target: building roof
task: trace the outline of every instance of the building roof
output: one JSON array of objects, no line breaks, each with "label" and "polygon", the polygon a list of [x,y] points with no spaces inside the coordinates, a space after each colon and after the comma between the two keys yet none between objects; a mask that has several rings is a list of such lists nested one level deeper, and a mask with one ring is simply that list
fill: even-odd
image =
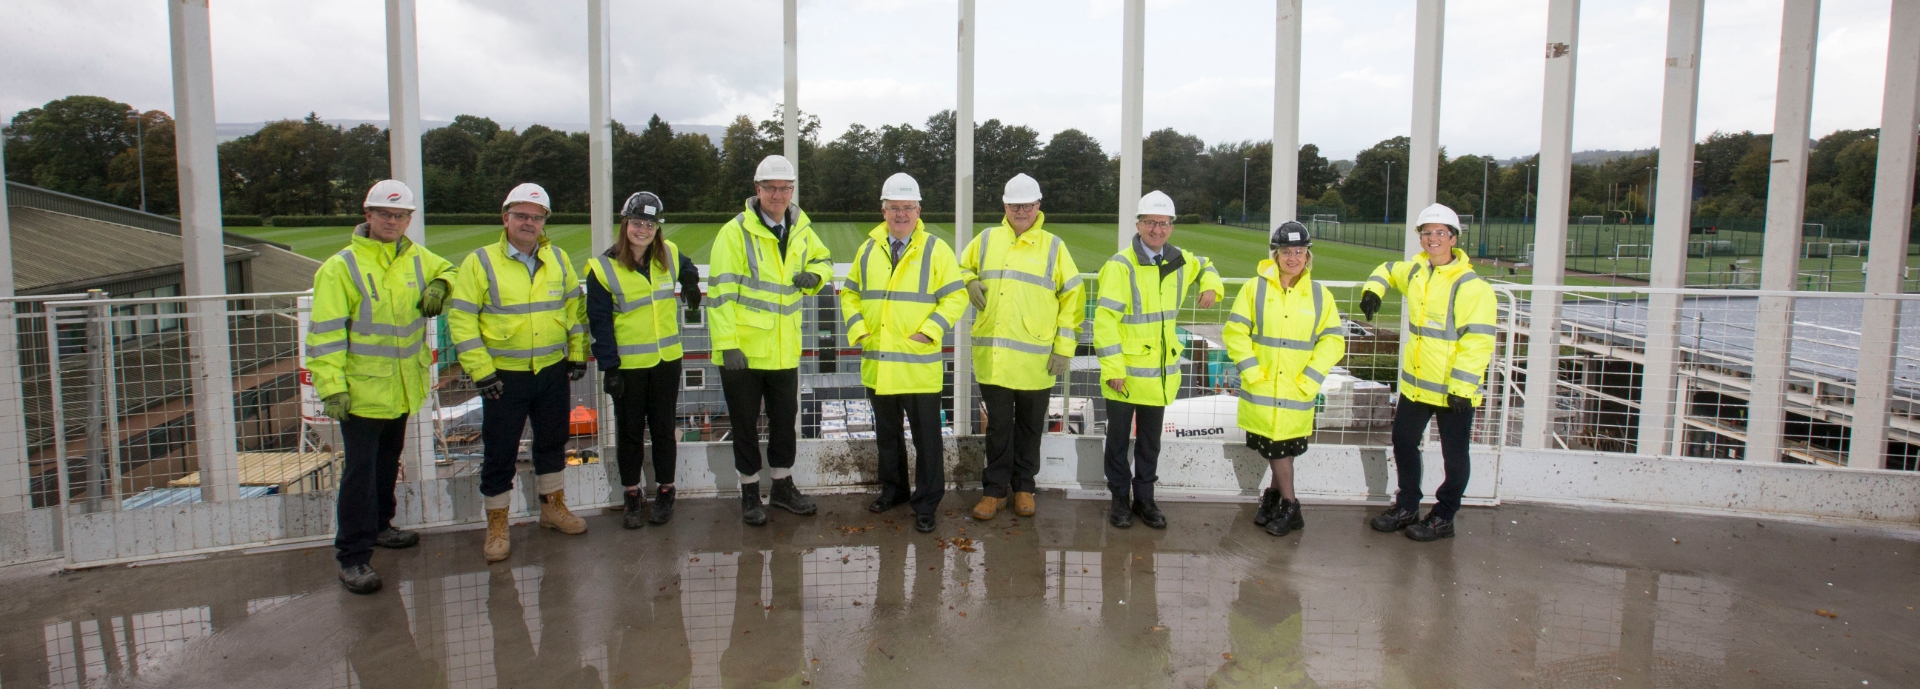
[{"label": "building roof", "polygon": [[269,243],[247,245],[245,248],[258,253],[251,261],[252,292],[260,293],[300,292],[312,289],[313,279],[323,262]]},{"label": "building roof", "polygon": [[[68,292],[104,284],[181,271],[183,267],[183,239],[177,235],[24,206],[8,208],[14,259],[16,293],[23,295]],[[227,245],[225,252],[227,262],[253,257],[256,251]],[[310,286],[312,268],[307,278]]]}]

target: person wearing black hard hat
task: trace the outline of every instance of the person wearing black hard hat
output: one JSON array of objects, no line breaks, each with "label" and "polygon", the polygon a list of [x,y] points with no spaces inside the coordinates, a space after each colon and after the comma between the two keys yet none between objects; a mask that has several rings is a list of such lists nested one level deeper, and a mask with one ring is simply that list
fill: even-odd
[{"label": "person wearing black hard hat", "polygon": [[[621,223],[612,248],[587,264],[587,313],[592,352],[603,376],[603,390],[613,399],[617,432],[617,454],[625,504],[623,527],[631,529],[669,522],[673,511],[676,462],[675,413],[681,374],[682,350],[674,287],[677,278],[686,310],[695,314],[701,300],[697,266],[670,241],[659,235],[665,207],[654,193],[643,191],[631,195],[621,208]],[[654,478],[658,487],[651,514],[642,515],[645,501],[640,486],[644,442],[652,436]]]},{"label": "person wearing black hard hat", "polygon": [[1253,521],[1275,537],[1305,528],[1294,486],[1293,460],[1305,452],[1314,429],[1314,404],[1327,375],[1346,353],[1341,316],[1331,289],[1311,279],[1311,236],[1302,224],[1289,220],[1275,229],[1270,238],[1270,256],[1256,267],[1256,276],[1241,287],[1222,335],[1229,355],[1241,373],[1236,423],[1246,433],[1248,446],[1270,462],[1273,482],[1264,492]]}]

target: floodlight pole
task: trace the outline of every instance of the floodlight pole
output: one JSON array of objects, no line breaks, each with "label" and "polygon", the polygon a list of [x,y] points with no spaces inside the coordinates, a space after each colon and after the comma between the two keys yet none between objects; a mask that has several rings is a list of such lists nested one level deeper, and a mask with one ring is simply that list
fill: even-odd
[{"label": "floodlight pole", "polygon": [[147,194],[147,183],[144,168],[144,157],[143,112],[136,110],[133,116],[136,124],[136,144],[137,166],[139,172],[140,186],[140,209],[143,213],[148,211]]},{"label": "floodlight pole", "polygon": [[[1760,288],[1764,291],[1793,291],[1803,230],[1807,161],[1820,0],[1785,0],[1776,96],[1776,105]],[[1756,462],[1780,462],[1784,446],[1785,390],[1795,301],[1789,297],[1760,297],[1758,308],[1745,459]]]},{"label": "floodlight pole", "polygon": [[1247,224],[1247,219],[1248,215],[1247,210],[1248,180],[1248,175],[1250,163],[1250,158],[1243,156],[1243,187],[1242,210],[1242,218],[1241,222],[1243,226]]},{"label": "floodlight pole", "polygon": [[1490,167],[1496,164],[1492,159],[1483,160],[1483,186],[1481,204],[1478,220],[1480,225],[1479,232],[1479,257],[1483,258],[1487,257],[1487,232],[1486,227],[1489,214],[1488,201],[1488,184],[1490,177]]},{"label": "floodlight pole", "polygon": [[1390,202],[1391,168],[1394,161],[1386,160],[1385,183],[1385,189],[1383,192],[1383,224],[1390,224]]}]

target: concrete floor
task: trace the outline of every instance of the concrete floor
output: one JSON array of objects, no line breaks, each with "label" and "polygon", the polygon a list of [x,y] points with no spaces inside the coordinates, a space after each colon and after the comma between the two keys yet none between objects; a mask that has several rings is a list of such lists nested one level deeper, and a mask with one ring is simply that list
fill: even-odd
[{"label": "concrete floor", "polygon": [[517,525],[512,559],[486,567],[475,530],[429,534],[419,548],[375,554],[388,588],[373,597],[348,595],[337,585],[330,547],[224,555],[194,561],[74,572],[19,567],[0,575],[0,686],[309,687],[1239,687],[1916,687],[1920,678],[1920,536],[1910,533],[1673,514],[1512,505],[1463,512],[1459,538],[1427,545],[1365,529],[1359,506],[1309,506],[1305,532],[1276,540],[1250,524],[1252,505],[1168,504],[1169,530],[1106,527],[1103,504],[1042,495],[1039,517],[979,524],[963,517],[975,493],[950,494],[938,534],[915,534],[904,509],[876,519],[864,511],[865,496],[828,496],[812,519],[777,513],[765,529],[742,526],[733,500],[684,500],[672,525],[624,532],[613,515],[590,517],[591,533],[577,538]]}]

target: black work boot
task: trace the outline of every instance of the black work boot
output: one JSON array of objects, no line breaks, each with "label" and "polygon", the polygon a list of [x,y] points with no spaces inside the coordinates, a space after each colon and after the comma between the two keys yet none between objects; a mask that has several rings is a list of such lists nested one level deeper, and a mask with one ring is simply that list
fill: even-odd
[{"label": "black work boot", "polygon": [[741,485],[741,501],[743,513],[743,520],[746,524],[756,526],[765,525],[768,521],[767,512],[761,501],[759,483],[751,483]]},{"label": "black work boot", "polygon": [[667,524],[672,517],[675,492],[674,486],[669,485],[660,487],[653,504],[649,521],[656,525]]},{"label": "black work boot", "polygon": [[419,536],[417,532],[389,527],[376,534],[375,545],[381,547],[391,549],[403,549],[415,546],[419,541]]},{"label": "black work boot", "polygon": [[624,511],[622,519],[622,527],[628,529],[638,529],[643,527],[645,523],[644,506],[644,499],[636,487],[624,492]]},{"label": "black work boot", "polygon": [[1393,532],[1409,526],[1418,520],[1418,513],[1416,509],[1402,507],[1396,504],[1386,512],[1376,515],[1369,520],[1370,527],[1375,530],[1383,532]]},{"label": "black work boot", "polygon": [[1166,529],[1167,521],[1164,515],[1151,498],[1137,498],[1132,501],[1130,508],[1133,514],[1139,518],[1140,522],[1151,528],[1158,529]]},{"label": "black work boot", "polygon": [[1111,501],[1108,521],[1113,527],[1125,529],[1132,527],[1133,519],[1129,504],[1129,497],[1115,495]]},{"label": "black work boot", "polygon": [[1281,499],[1278,489],[1268,488],[1263,493],[1258,507],[1254,516],[1254,523],[1258,526],[1264,526],[1268,524],[1279,505]]},{"label": "black work boot", "polygon": [[814,503],[797,489],[791,476],[784,478],[773,479],[773,486],[769,500],[770,505],[784,509],[794,514],[804,516],[816,514],[817,508]]},{"label": "black work boot", "polygon": [[339,577],[345,587],[351,592],[357,594],[370,594],[379,591],[383,583],[377,573],[367,564],[361,564],[341,568]]},{"label": "black work boot", "polygon": [[1410,539],[1421,542],[1429,542],[1444,538],[1451,538],[1455,536],[1455,531],[1452,519],[1439,517],[1430,511],[1426,518],[1406,528],[1405,535]]},{"label": "black work boot", "polygon": [[1282,499],[1265,527],[1266,532],[1274,536],[1285,536],[1293,531],[1304,529],[1304,521],[1301,515],[1301,507],[1299,501]]}]

